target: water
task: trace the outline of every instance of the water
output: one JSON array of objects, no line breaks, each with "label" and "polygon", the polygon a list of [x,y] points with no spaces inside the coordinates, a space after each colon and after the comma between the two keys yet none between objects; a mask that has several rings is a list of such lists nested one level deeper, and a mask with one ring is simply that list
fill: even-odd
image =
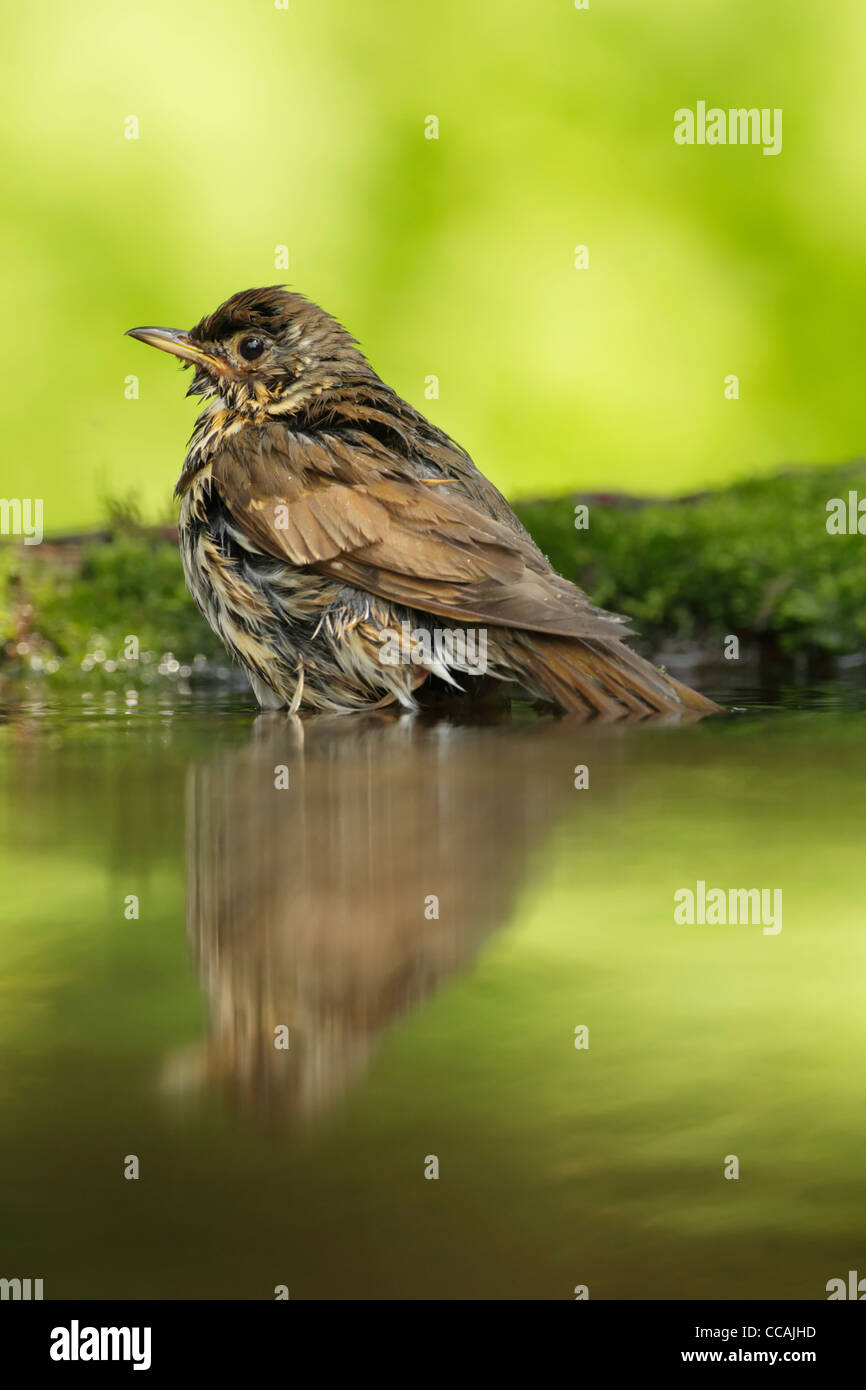
[{"label": "water", "polygon": [[[742,712],[686,726],[576,724],[531,713],[321,719],[257,718],[247,699],[162,697],[7,703],[0,728],[0,849],[4,905],[0,930],[0,1276],[43,1278],[46,1298],[271,1298],[281,1284],[296,1298],[570,1298],[579,1283],[595,1298],[823,1298],[827,1279],[866,1269],[864,1149],[863,694],[851,686],[762,693],[743,688],[732,695]],[[701,881],[709,887],[782,889],[783,927],[676,925],[673,893]],[[139,1159],[138,1181],[123,1178],[128,1155]],[[589,789],[574,789],[577,766],[588,767]],[[739,1158],[739,1179],[724,1178],[730,1154]],[[574,1047],[579,1026],[589,1028],[589,1048]],[[285,1025],[289,1050],[273,1045]]]}]

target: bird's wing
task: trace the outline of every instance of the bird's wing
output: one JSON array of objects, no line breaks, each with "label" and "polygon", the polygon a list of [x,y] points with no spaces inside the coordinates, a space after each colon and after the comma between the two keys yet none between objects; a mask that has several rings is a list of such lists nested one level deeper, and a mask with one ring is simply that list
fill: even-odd
[{"label": "bird's wing", "polygon": [[218,494],[246,536],[264,553],[318,571],[395,603],[465,623],[487,623],[573,637],[614,640],[628,633],[621,618],[594,607],[579,588],[557,574],[528,538],[482,512],[455,489],[432,485],[388,467],[375,453],[326,435],[303,439],[265,429],[257,451],[230,439],[211,462],[211,477]]}]

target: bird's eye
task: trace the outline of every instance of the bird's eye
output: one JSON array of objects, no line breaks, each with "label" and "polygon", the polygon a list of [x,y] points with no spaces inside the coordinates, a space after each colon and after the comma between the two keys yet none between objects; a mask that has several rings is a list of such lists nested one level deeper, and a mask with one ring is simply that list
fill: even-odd
[{"label": "bird's eye", "polygon": [[239,351],[242,357],[248,361],[252,361],[261,356],[265,349],[265,344],[263,340],[256,336],[251,336],[242,340],[239,345]]}]

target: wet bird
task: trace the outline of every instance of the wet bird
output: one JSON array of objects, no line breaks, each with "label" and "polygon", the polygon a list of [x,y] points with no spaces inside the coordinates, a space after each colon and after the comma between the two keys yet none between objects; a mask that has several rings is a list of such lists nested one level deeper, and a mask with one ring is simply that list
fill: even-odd
[{"label": "wet bird", "polygon": [[713,711],[717,706],[644,660],[626,645],[624,619],[594,606],[585,593],[555,571],[500,494],[463,449],[381,381],[348,331],[330,315],[298,293],[276,286],[237,293],[188,331],[153,327],[131,328],[130,336],[175,355],[195,371],[188,394],[205,397],[174,494],[180,498],[179,538],[186,582],[206,620],[246,671],[261,707],[346,712],[397,702],[408,709],[443,684],[464,688],[478,670],[480,650],[486,675],[568,711],[606,716]]}]

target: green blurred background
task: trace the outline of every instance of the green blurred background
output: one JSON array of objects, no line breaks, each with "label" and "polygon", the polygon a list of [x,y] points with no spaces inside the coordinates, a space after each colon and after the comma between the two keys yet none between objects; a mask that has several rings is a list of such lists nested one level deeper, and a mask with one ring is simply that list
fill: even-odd
[{"label": "green blurred background", "polygon": [[[595,0],[582,12],[570,0],[290,1],[286,11],[267,0],[144,0],[135,6],[38,0],[7,13],[0,146],[8,191],[0,228],[6,321],[0,349],[5,390],[3,495],[44,497],[47,533],[98,521],[106,496],[138,496],[148,516],[164,515],[196,410],[182,376],[162,357],[121,336],[134,323],[187,326],[234,290],[286,280],[347,322],[382,375],[470,449],[479,465],[512,497],[605,488],[664,494],[720,484],[795,460],[827,462],[857,455],[863,444],[860,380],[866,283],[863,164],[866,98],[862,75],[866,8],[855,0],[658,0]],[[709,105],[784,108],[783,152],[770,159],[757,147],[682,148],[673,142],[673,111],[703,99]],[[725,400],[724,377],[740,376],[740,400]],[[289,246],[289,271],[274,269],[274,247]],[[140,399],[125,400],[125,377],[140,376]],[[440,399],[424,400],[425,377],[439,376]],[[574,269],[575,245],[589,246],[589,269]],[[426,116],[440,119],[440,139],[424,139]],[[139,119],[140,139],[123,138],[128,115]]]}]

